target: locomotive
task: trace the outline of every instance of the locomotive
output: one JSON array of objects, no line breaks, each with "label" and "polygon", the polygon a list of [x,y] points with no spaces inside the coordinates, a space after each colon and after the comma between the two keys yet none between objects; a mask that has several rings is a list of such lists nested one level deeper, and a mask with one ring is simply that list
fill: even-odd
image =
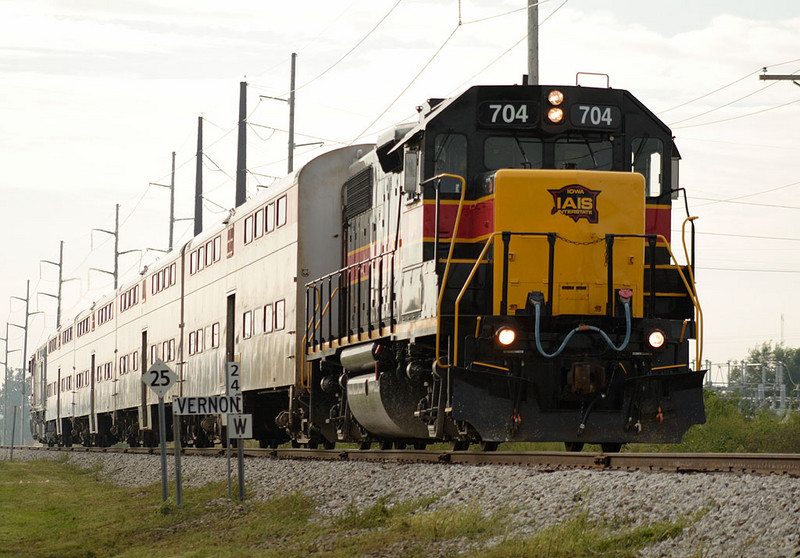
[{"label": "locomotive", "polygon": [[[198,235],[62,326],[33,356],[32,431],[42,443],[102,445],[118,442],[154,445],[158,437],[156,400],[141,381],[142,374],[158,357],[175,369],[179,380],[165,398],[224,394],[226,361],[241,365],[244,412],[253,414],[253,434],[262,447],[287,443],[332,447],[337,441],[384,448],[447,442],[457,451],[477,442],[486,451],[503,442],[558,441],[575,451],[592,442],[611,452],[630,442],[679,442],[688,427],[705,421],[702,393],[704,371],[691,367],[689,341],[696,340],[696,363],[702,362],[702,316],[694,283],[694,236],[681,233],[685,263],[679,265],[671,244],[672,201],[678,199],[678,153],[669,129],[629,92],[607,87],[508,85],[475,86],[450,99],[430,99],[418,109],[418,121],[393,127],[374,144],[352,145],[327,152],[236,208],[222,222]],[[201,447],[225,441],[225,416],[171,416],[166,421],[179,420],[182,443]]]}]

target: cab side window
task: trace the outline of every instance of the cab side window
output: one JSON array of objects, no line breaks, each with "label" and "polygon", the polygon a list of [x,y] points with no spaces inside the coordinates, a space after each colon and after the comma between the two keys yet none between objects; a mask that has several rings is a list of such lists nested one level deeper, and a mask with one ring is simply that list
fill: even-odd
[{"label": "cab side window", "polygon": [[[467,179],[467,139],[463,134],[443,133],[436,136],[434,142],[434,176],[442,174],[453,174]],[[461,183],[458,179],[446,178],[442,182],[440,191],[444,193],[460,193]]]},{"label": "cab side window", "polygon": [[647,197],[654,197],[659,196],[662,192],[662,176],[663,142],[657,138],[636,138],[632,141],[631,150],[631,171],[640,173],[645,177],[646,193]]}]

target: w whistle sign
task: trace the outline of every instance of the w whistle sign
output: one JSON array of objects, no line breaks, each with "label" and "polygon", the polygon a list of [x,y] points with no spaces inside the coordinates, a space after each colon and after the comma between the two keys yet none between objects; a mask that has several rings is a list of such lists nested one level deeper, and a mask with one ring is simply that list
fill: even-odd
[{"label": "w whistle sign", "polygon": [[252,414],[232,414],[227,416],[228,426],[230,438],[235,439],[252,439]]}]

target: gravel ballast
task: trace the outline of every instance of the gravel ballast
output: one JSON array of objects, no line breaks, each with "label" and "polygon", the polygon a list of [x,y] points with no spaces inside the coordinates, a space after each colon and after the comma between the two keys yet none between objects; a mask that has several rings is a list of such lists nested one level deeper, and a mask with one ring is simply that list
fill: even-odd
[{"label": "gravel ballast", "polygon": [[[738,474],[689,474],[570,470],[545,471],[529,467],[378,463],[338,461],[324,462],[246,458],[244,467],[248,499],[259,499],[302,491],[313,495],[323,518],[341,514],[351,504],[363,509],[387,496],[400,500],[439,496],[432,508],[478,505],[487,512],[510,505],[515,511],[510,519],[522,536],[567,519],[581,506],[594,518],[621,518],[644,524],[676,520],[703,512],[699,519],[685,528],[682,534],[642,551],[641,556],[800,556],[800,479],[781,476]],[[68,462],[81,468],[101,467],[102,477],[122,486],[145,486],[161,481],[160,455],[32,451],[15,449],[14,460],[68,457]],[[181,468],[184,486],[189,487],[226,479],[226,459],[183,455]],[[174,458],[168,457],[169,478],[174,480]]]}]

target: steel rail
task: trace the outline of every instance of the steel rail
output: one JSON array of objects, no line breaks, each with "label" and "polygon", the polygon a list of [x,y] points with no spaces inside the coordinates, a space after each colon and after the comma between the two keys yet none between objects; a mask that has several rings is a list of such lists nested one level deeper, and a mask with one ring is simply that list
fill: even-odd
[{"label": "steel rail", "polygon": [[[550,470],[561,469],[577,469],[696,473],[726,473],[777,474],[800,478],[800,454],[737,454],[715,453],[696,454],[662,453],[542,452],[522,452],[500,451],[495,452],[428,450],[293,449],[267,449],[245,448],[244,453],[247,458],[300,459],[335,461],[350,461],[522,466],[539,467]],[[73,446],[64,447],[28,446],[15,449],[83,453],[89,452],[106,453],[154,454],[159,453],[159,448],[134,448],[114,447],[104,448]],[[224,448],[183,448],[182,454],[213,457],[224,456]],[[168,447],[167,452],[172,454],[174,448]]]}]

